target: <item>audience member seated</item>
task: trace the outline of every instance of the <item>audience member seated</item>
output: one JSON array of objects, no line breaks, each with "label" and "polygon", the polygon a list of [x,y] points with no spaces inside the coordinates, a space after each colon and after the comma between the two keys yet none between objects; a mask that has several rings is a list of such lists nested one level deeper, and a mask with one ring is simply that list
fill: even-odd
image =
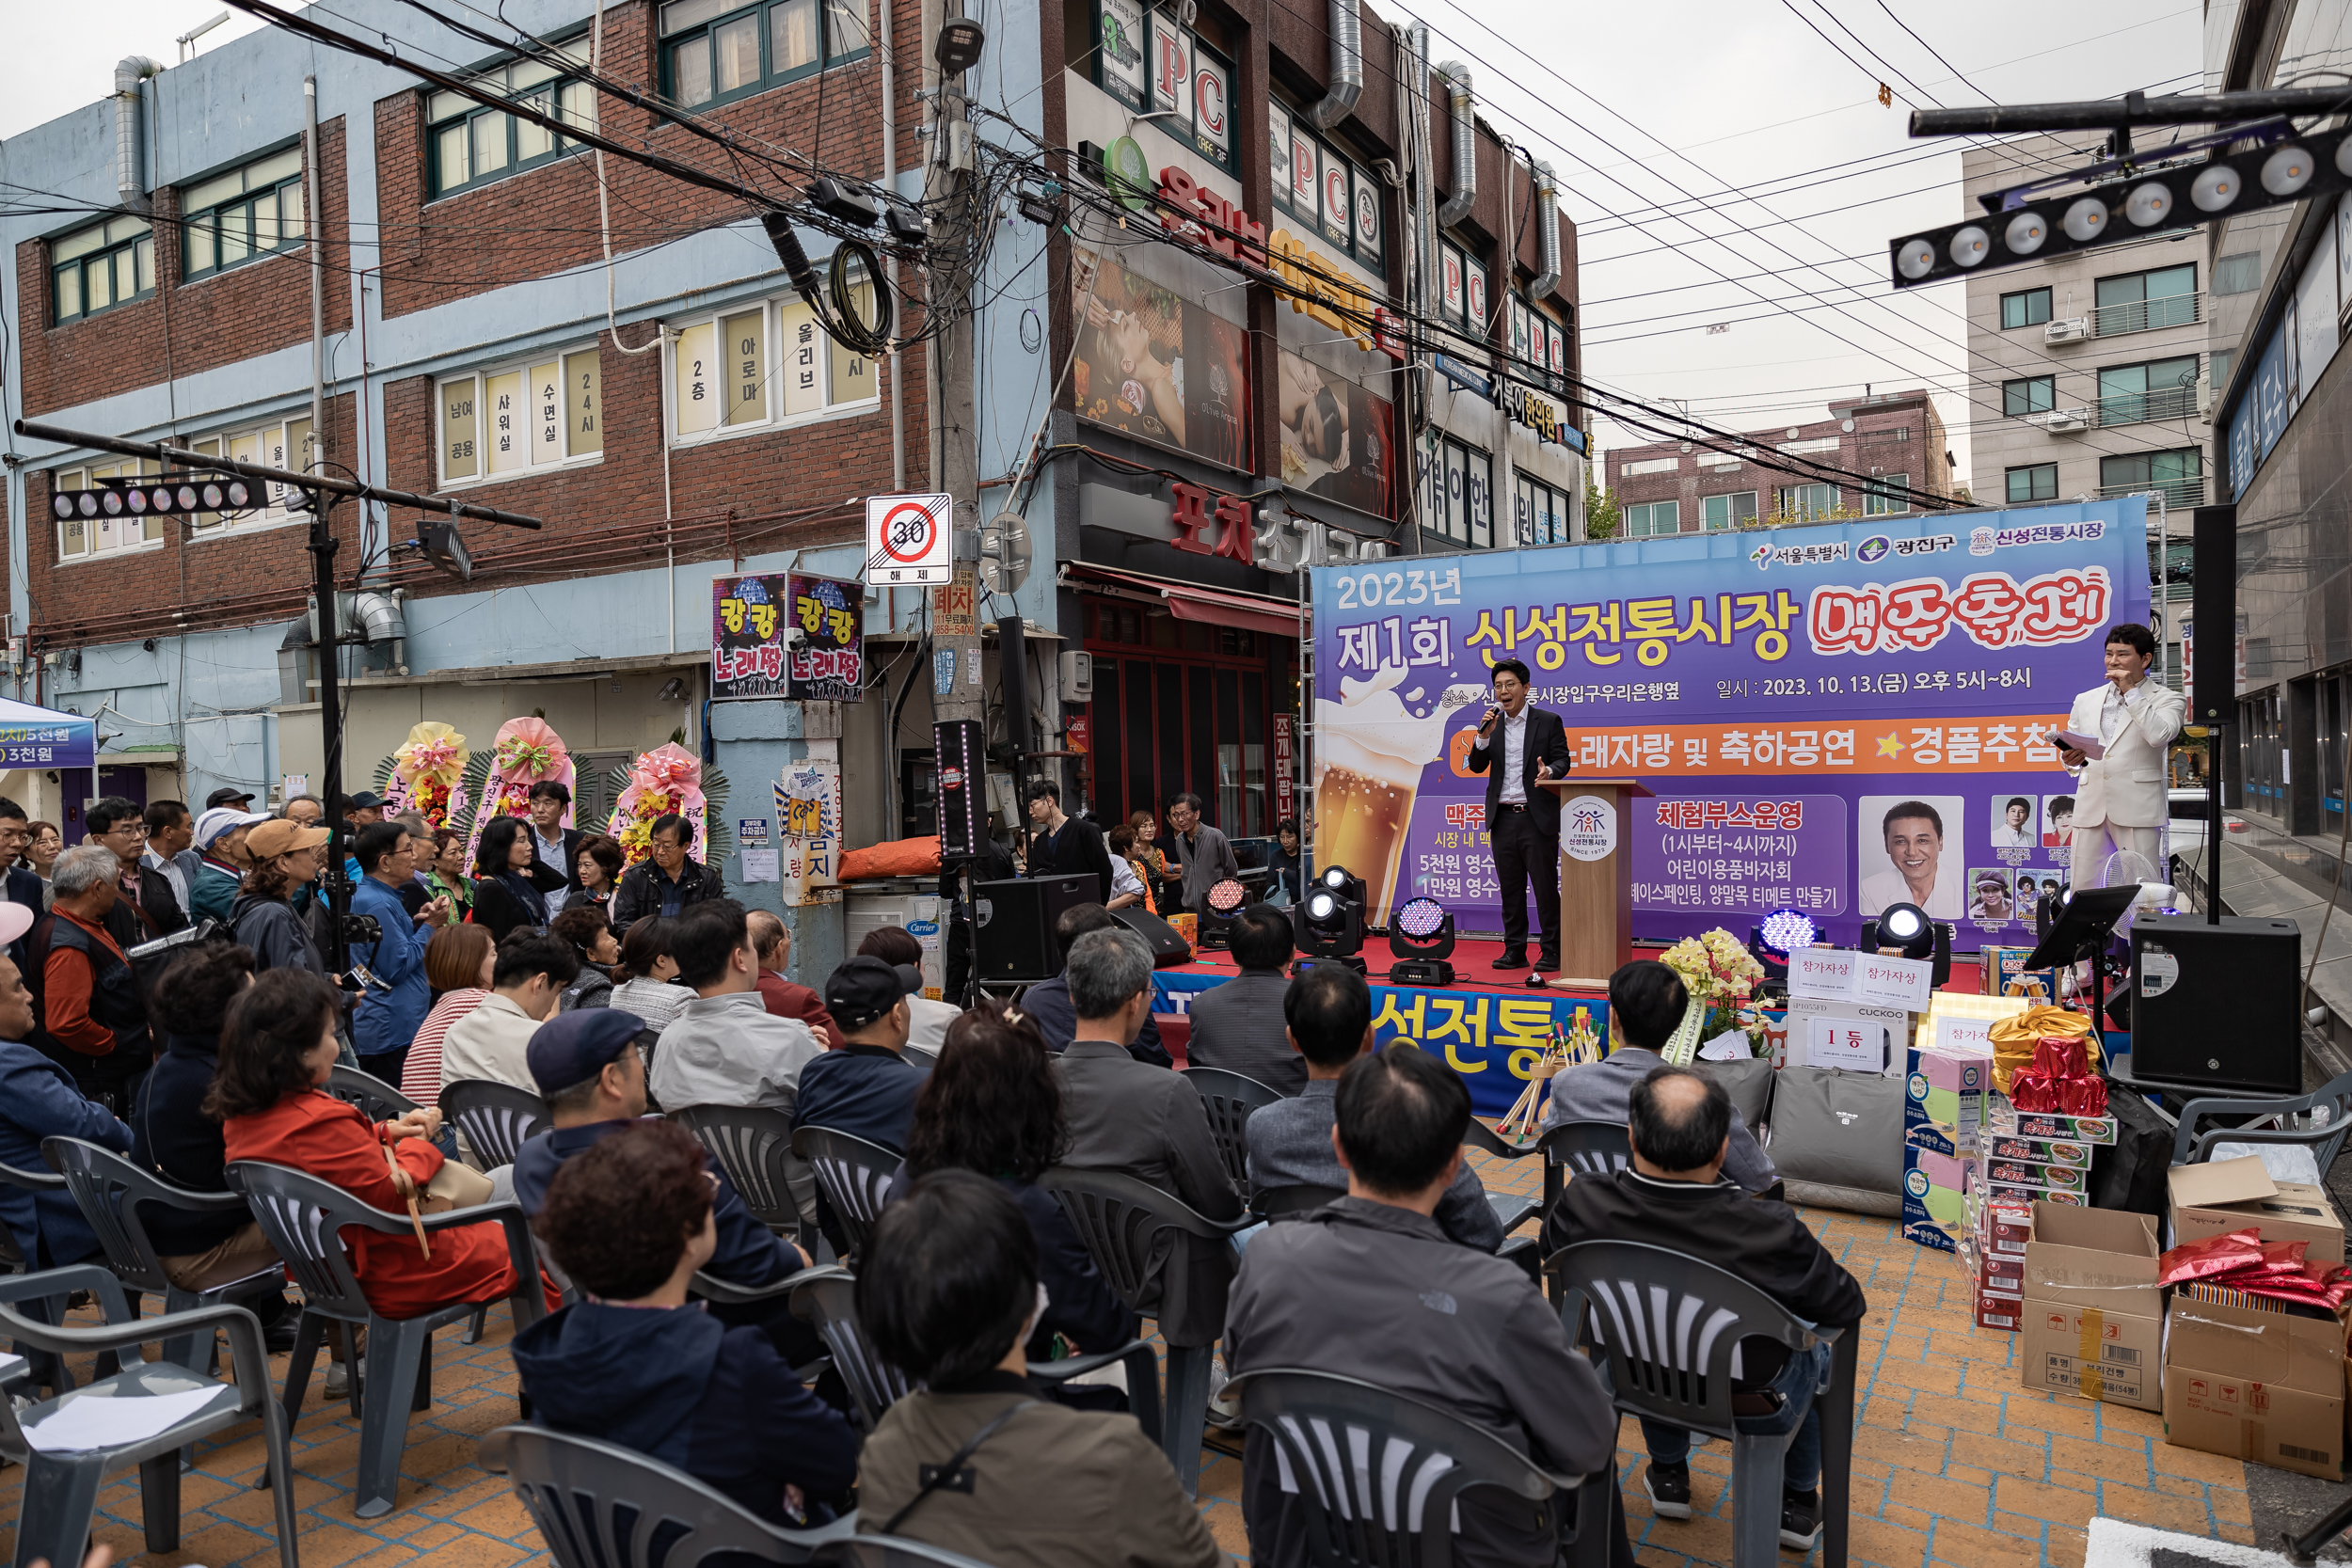
[{"label": "audience member seated", "polygon": [[[1289,982],[1280,1002],[1285,1037],[1305,1066],[1308,1080],[1298,1097],[1257,1109],[1246,1126],[1251,1193],[1293,1185],[1346,1188],[1347,1175],[1333,1146],[1337,1085],[1349,1064],[1374,1049],[1375,1032],[1369,986],[1360,974],[1338,964],[1318,964]],[[1478,1175],[1465,1161],[1438,1200],[1433,1218],[1450,1239],[1486,1253],[1496,1252],[1506,1239]]]},{"label": "audience member seated", "polygon": [[840,1031],[817,990],[787,977],[793,950],[793,934],[779,914],[766,910],[752,910],[746,915],[761,966],[756,987],[768,1010],[778,1016],[797,1019],[809,1025],[821,1046],[836,1050],[840,1043]]},{"label": "audience member seated", "polygon": [[[1222,1165],[1199,1093],[1183,1075],[1148,1067],[1126,1050],[1150,1010],[1153,956],[1141,936],[1121,927],[1087,932],[1070,946],[1065,975],[1075,1016],[1075,1037],[1056,1063],[1071,1142],[1061,1163],[1075,1167],[1116,1170],[1147,1182],[1212,1220],[1236,1220],[1244,1208]],[[1222,1326],[1234,1254],[1226,1241],[1164,1233],[1154,1242],[1141,1307],[1156,1317],[1163,1337],[1173,1345],[1204,1346],[1216,1341]]]},{"label": "audience member seated", "polygon": [[[1828,1253],[1788,1204],[1752,1196],[1724,1176],[1738,1120],[1723,1085],[1685,1069],[1661,1065],[1635,1084],[1629,1101],[1632,1166],[1602,1176],[1579,1174],[1567,1186],[1544,1225],[1545,1253],[1588,1241],[1632,1241],[1664,1246],[1715,1265],[1747,1281],[1810,1324],[1853,1330],[1868,1308],[1859,1282]],[[1802,1418],[1785,1460],[1780,1539],[1784,1547],[1809,1551],[1820,1536],[1820,1417],[1812,1395],[1829,1367],[1828,1345],[1793,1356],[1777,1340],[1743,1339],[1736,1390],[1777,1406],[1770,1414],[1738,1418],[1743,1430],[1784,1433]],[[1692,1512],[1687,1430],[1642,1421],[1651,1461],[1644,1483],[1658,1515],[1688,1519]]]},{"label": "audience member seated", "polygon": [[1047,1400],[1027,1377],[1025,1346],[1037,1329],[1041,1304],[1037,1246],[1020,1206],[995,1181],[952,1167],[923,1176],[882,1213],[856,1283],[857,1316],[879,1354],[924,1386],[886,1411],[859,1458],[860,1530],[916,1540],[986,1562],[1037,1568],[1217,1568],[1226,1560],[1162,1452],[1129,1415],[1079,1411]]},{"label": "audience member seated", "polygon": [[[337,993],[328,982],[299,968],[267,970],[230,1006],[221,1036],[218,1072],[204,1110],[223,1122],[226,1160],[268,1162],[304,1171],[380,1210],[399,1214],[439,1171],[445,1157],[433,1141],[441,1122],[437,1109],[428,1106],[379,1124],[325,1089],[340,1052],[334,1029]],[[491,1223],[437,1230],[428,1258],[412,1234],[351,1228],[342,1238],[370,1307],[386,1318],[407,1318],[453,1301],[486,1302],[514,1293],[518,1282],[501,1227]]]},{"label": "audience member seated", "polygon": [[[1098,931],[1128,930],[1102,905],[1089,903],[1072,906],[1057,916],[1055,930],[1057,942],[1066,960],[1063,973],[1029,988],[1022,994],[1021,1008],[1035,1022],[1050,1052],[1059,1054],[1075,1036],[1076,1016],[1072,1002],[1066,962],[1073,944],[1082,935]],[[1141,1028],[1127,1050],[1140,1063],[1173,1069],[1173,1059],[1163,1044],[1157,1025],[1147,1008]]]},{"label": "audience member seated", "polygon": [[[228,1009],[253,982],[253,954],[242,945],[215,942],[187,950],[163,969],[151,994],[151,1013],[165,1048],[142,1084],[134,1121],[136,1159],[177,1186],[201,1193],[229,1193],[223,1128],[204,1108],[218,1067],[219,1037]],[[182,1290],[199,1292],[252,1275],[279,1260],[275,1248],[247,1212],[199,1213],[159,1205],[146,1205],[139,1217],[169,1280]],[[271,1326],[275,1348],[292,1349],[294,1323],[274,1280],[258,1301],[245,1301]]]},{"label": "audience member seated", "polygon": [[[573,1158],[635,1125],[647,1112],[645,1079],[635,1020],[613,1009],[600,1008],[558,1015],[537,1028],[528,1053],[535,1085],[548,1103],[550,1126],[520,1146],[513,1168],[514,1196],[527,1216],[537,1217],[557,1172]],[[702,1265],[714,1278],[750,1288],[766,1286],[809,1265],[805,1255],[754,1217],[716,1160],[706,1162],[715,1183],[716,1252]],[[790,1316],[787,1304],[778,1301],[748,1308],[714,1308],[726,1321],[768,1328],[790,1358],[805,1362],[816,1355],[810,1332]]]},{"label": "audience member seated", "polygon": [[1041,1282],[1048,1297],[1028,1346],[1031,1360],[1048,1359],[1057,1334],[1079,1354],[1114,1350],[1136,1338],[1137,1320],[1096,1269],[1091,1256],[1057,1199],[1035,1183],[1059,1159],[1069,1139],[1057,1071],[1032,1020],[987,997],[949,1029],[947,1048],[918,1096],[900,1181],[949,1168],[968,1169],[999,1181],[1019,1204],[1037,1247]]},{"label": "audience member seated", "polygon": [[758,962],[743,906],[731,898],[715,898],[692,904],[674,922],[670,946],[680,982],[696,993],[660,1035],[649,1070],[650,1092],[670,1112],[703,1105],[765,1106],[791,1111],[803,1070],[822,1050],[804,1022],[770,1014],[757,990]]},{"label": "audience member seated", "polygon": [[[1339,1080],[1336,1139],[1348,1177],[1348,1196],[1295,1221],[1270,1227],[1249,1243],[1233,1288],[1224,1350],[1232,1375],[1286,1367],[1354,1378],[1439,1407],[1502,1438],[1554,1471],[1577,1475],[1611,1469],[1619,1424],[1593,1365],[1572,1348],[1556,1311],[1524,1273],[1504,1260],[1477,1257],[1455,1245],[1430,1217],[1455,1178],[1471,1105],[1466,1086],[1441,1061],[1403,1041],[1356,1060]],[[1573,1521],[1572,1499],[1555,1497],[1542,1510],[1472,1490],[1461,1495],[1454,1560],[1465,1568],[1550,1568],[1559,1556],[1559,1531]],[[1246,1441],[1242,1495],[1252,1563],[1289,1568],[1307,1562],[1306,1524],[1267,1433],[1253,1429]],[[1614,1501],[1608,1528],[1613,1564],[1633,1563]]]},{"label": "audience member seated", "polygon": [[650,1074],[653,1047],[660,1033],[694,998],[694,993],[677,982],[677,965],[670,950],[676,922],[658,915],[645,915],[628,927],[621,937],[622,965],[613,972],[614,988],[607,1006],[635,1014],[645,1025],[641,1043]]},{"label": "audience member seated", "polygon": [[561,993],[577,979],[580,961],[571,944],[550,934],[517,932],[499,947],[493,967],[491,994],[447,1030],[442,1048],[440,1088],[462,1080],[487,1080],[532,1090],[535,1086],[526,1061],[529,1043],[538,1025],[556,1011]]},{"label": "audience member seated", "polygon": [[[1610,979],[1608,1019],[1612,1050],[1602,1061],[1568,1069],[1553,1078],[1549,1105],[1539,1126],[1544,1132],[1567,1121],[1593,1121],[1626,1125],[1632,1087],[1663,1063],[1658,1052],[1672,1038],[1690,1003],[1684,983],[1664,963],[1644,959],[1622,965]],[[1777,1193],[1780,1180],[1775,1165],[1755,1139],[1735,1107],[1731,1114],[1726,1176],[1750,1193]]]},{"label": "audience member seated", "polygon": [[448,1030],[488,998],[495,973],[496,944],[486,927],[465,923],[437,929],[426,945],[425,973],[434,999],[405,1058],[399,1088],[408,1099],[428,1104],[437,1099],[441,1084],[441,1058]]},{"label": "audience member seated", "polygon": [[[908,997],[911,1018],[908,1048],[918,1053],[926,1066],[935,1059],[950,1025],[963,1014],[961,1008],[948,1002],[930,999],[917,990]],[[887,964],[922,970],[925,954],[921,942],[903,927],[891,926],[874,928],[862,939],[857,954],[879,958]]]},{"label": "audience member seated", "polygon": [[[720,1247],[717,1205],[703,1148],[688,1132],[658,1118],[621,1125],[563,1163],[547,1188],[533,1227],[551,1258],[585,1295],[517,1335],[512,1353],[536,1421],[555,1430],[622,1445],[696,1477],[772,1523],[790,1527],[831,1520],[856,1475],[858,1438],[847,1418],[807,1390],[759,1328],[728,1325],[687,1300],[690,1281]],[[580,1020],[596,1038],[615,1037],[593,1022],[596,1012],[564,1015],[551,1029]]]},{"label": "audience member seated", "polygon": [[571,906],[555,917],[548,932],[570,944],[581,962],[578,978],[560,994],[558,1011],[608,1007],[614,987],[611,972],[621,960],[620,944],[606,922],[602,906],[587,903]]},{"label": "audience member seated", "polygon": [[[87,1097],[67,1070],[25,1043],[33,1033],[33,998],[14,962],[0,956],[0,1164],[37,1173],[47,1173],[40,1144],[49,1136],[78,1137],[128,1155],[135,1147],[132,1130],[98,1102]],[[99,1255],[101,1246],[72,1196],[62,1188],[37,1192],[0,1182],[0,1225],[5,1225],[29,1272],[80,1262]],[[0,905],[0,947],[14,941],[31,927],[32,911],[13,903]]]},{"label": "audience member seated", "polygon": [[1291,983],[1284,973],[1294,950],[1294,927],[1287,914],[1263,903],[1248,906],[1234,918],[1229,929],[1231,956],[1241,972],[1234,977],[1194,994],[1188,1015],[1187,1066],[1220,1069],[1249,1077],[1290,1096],[1303,1092],[1310,1075],[1304,1059],[1289,1041],[1283,1022],[1285,1001]]},{"label": "audience member seated", "polygon": [[910,966],[894,967],[874,957],[855,957],[837,968],[826,981],[825,1004],[843,1033],[840,1050],[818,1053],[802,1070],[793,1117],[794,1127],[820,1127],[850,1133],[894,1150],[903,1151],[916,1100],[929,1072],[902,1056],[911,1021],[910,1004],[920,990],[921,974]]}]

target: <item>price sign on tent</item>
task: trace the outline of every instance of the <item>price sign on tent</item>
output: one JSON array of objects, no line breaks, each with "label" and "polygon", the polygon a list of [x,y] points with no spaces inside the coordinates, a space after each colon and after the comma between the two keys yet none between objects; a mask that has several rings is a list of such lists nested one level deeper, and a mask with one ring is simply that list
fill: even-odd
[{"label": "price sign on tent", "polygon": [[951,541],[952,498],[946,494],[872,496],[866,499],[866,562],[865,580],[868,586],[935,586],[952,583]]}]

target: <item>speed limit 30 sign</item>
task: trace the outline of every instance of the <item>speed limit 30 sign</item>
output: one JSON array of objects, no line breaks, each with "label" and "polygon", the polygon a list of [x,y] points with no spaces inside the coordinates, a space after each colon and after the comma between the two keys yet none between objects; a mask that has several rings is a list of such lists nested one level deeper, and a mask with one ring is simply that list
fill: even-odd
[{"label": "speed limit 30 sign", "polygon": [[875,587],[947,585],[953,581],[951,551],[952,498],[948,494],[875,495],[866,499],[866,562],[864,581]]}]

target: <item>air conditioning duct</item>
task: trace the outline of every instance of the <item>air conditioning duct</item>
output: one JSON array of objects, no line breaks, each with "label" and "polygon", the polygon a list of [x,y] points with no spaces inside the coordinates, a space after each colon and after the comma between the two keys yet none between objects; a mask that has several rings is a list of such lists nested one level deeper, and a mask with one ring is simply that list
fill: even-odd
[{"label": "air conditioning duct", "polygon": [[1474,102],[1470,69],[1456,60],[1439,64],[1438,72],[1448,80],[1452,120],[1453,164],[1452,194],[1437,214],[1440,227],[1451,227],[1469,215],[1476,200],[1477,183]]},{"label": "air conditioning duct", "polygon": [[128,211],[143,214],[152,211],[144,176],[140,82],[160,74],[164,69],[157,61],[142,56],[127,56],[116,65],[114,76],[114,100],[116,135],[117,186],[119,201]]},{"label": "air conditioning duct", "polygon": [[1562,258],[1556,204],[1556,176],[1548,161],[1534,160],[1531,166],[1535,196],[1542,270],[1529,284],[1529,298],[1541,300],[1555,292],[1561,280]]},{"label": "air conditioning duct", "polygon": [[1308,110],[1308,118],[1317,129],[1328,130],[1352,112],[1359,98],[1364,81],[1360,17],[1358,0],[1328,0],[1329,79],[1326,96]]}]

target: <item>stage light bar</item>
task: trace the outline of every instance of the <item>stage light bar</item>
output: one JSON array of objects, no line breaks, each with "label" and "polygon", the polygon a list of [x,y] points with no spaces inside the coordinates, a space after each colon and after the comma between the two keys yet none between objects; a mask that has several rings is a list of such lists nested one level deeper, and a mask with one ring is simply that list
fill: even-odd
[{"label": "stage light bar", "polygon": [[236,515],[253,511],[264,502],[262,485],[240,477],[147,477],[141,478],[105,477],[94,481],[91,489],[55,492],[51,497],[53,513],[58,519],[157,515],[207,511]]},{"label": "stage light bar", "polygon": [[2210,158],[2158,170],[2136,172],[2075,193],[2036,198],[2029,188],[2006,196],[2003,210],[1986,216],[1890,240],[1891,281],[1899,290],[2048,257],[2140,238],[2151,233],[2352,189],[2352,128],[2271,141],[2249,127],[2247,136],[2225,146]]}]

